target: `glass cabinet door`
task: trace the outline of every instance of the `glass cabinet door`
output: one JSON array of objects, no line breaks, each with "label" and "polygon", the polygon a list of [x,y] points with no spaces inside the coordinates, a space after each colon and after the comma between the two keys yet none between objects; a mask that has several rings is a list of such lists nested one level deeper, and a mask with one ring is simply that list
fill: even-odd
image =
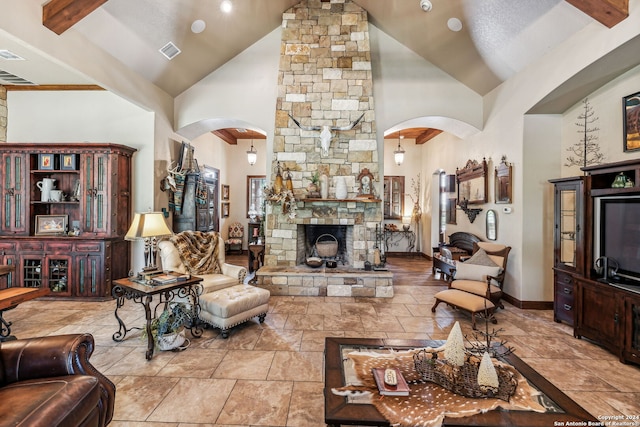
[{"label": "glass cabinet door", "polygon": [[580,178],[575,180],[567,180],[560,183],[556,183],[555,194],[555,216],[554,265],[565,270],[582,272],[584,262],[583,258],[584,250],[583,236],[584,234],[583,225],[583,203],[584,198],[583,191],[583,182]]}]

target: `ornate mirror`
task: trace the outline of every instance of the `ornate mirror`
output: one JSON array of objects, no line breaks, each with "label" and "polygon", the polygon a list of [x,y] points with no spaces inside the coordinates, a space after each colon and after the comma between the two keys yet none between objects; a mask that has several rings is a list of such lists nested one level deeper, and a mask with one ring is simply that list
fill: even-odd
[{"label": "ornate mirror", "polygon": [[486,236],[488,240],[496,241],[497,237],[497,218],[495,210],[488,210],[486,214]]},{"label": "ornate mirror", "polygon": [[456,178],[458,185],[458,202],[461,206],[466,200],[466,204],[482,204],[487,202],[487,183],[486,179],[487,173],[487,164],[485,158],[481,163],[474,160],[469,160],[464,168],[456,170]]},{"label": "ornate mirror", "polygon": [[512,165],[506,162],[506,156],[502,156],[502,161],[495,169],[495,203],[499,204],[502,203],[512,203]]}]

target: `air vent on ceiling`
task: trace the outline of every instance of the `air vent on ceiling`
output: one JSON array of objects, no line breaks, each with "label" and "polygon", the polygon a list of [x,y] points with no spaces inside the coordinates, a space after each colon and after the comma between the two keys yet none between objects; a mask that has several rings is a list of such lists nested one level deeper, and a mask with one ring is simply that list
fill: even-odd
[{"label": "air vent on ceiling", "polygon": [[0,58],[2,58],[6,60],[23,60],[25,59],[16,54],[8,50],[4,49],[0,49]]},{"label": "air vent on ceiling", "polygon": [[166,58],[170,60],[174,58],[176,56],[181,53],[181,51],[173,42],[169,42],[159,50]]},{"label": "air vent on ceiling", "polygon": [[5,82],[5,84],[16,85],[36,85],[32,82],[17,76],[4,70],[0,70],[0,82]]}]

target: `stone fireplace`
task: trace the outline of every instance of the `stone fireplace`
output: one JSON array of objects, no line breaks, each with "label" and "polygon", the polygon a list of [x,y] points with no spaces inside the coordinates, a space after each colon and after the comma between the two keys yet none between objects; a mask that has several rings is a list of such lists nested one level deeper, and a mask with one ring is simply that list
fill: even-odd
[{"label": "stone fireplace", "polygon": [[[372,254],[376,241],[376,227],[382,222],[380,159],[378,155],[367,12],[350,0],[304,0],[283,14],[282,35],[273,149],[272,178],[276,176],[278,165],[291,177],[297,208],[295,216],[283,214],[281,203],[268,204],[266,215],[264,267],[258,271],[258,283],[264,285],[283,285],[280,291],[270,288],[276,294],[283,294],[290,285],[287,274],[298,274],[288,267],[300,266],[310,253],[309,226],[345,226],[340,262],[345,274],[353,274],[355,286],[375,289],[356,292],[368,296],[392,296],[391,279],[379,281],[387,289],[375,291],[376,273],[370,271],[371,283],[361,284],[365,260],[373,261]],[[329,190],[326,198],[309,198],[306,187],[315,173],[328,176]],[[366,168],[374,177],[375,198],[358,198],[357,176]],[[306,130],[296,126],[289,116],[294,117],[305,129],[314,128],[345,127],[364,115],[362,120],[351,129],[333,130],[328,151],[321,150],[320,130]],[[335,199],[335,177],[343,177],[347,186],[348,196]],[[334,294],[353,295],[345,289],[353,284],[350,277],[347,285],[336,278],[337,271],[331,271],[336,286]],[[295,294],[313,295],[332,294],[325,287],[318,291],[300,290],[294,279]],[[323,268],[322,272],[302,271],[306,275],[322,276],[328,273]],[[284,271],[285,278],[278,276]]]}]

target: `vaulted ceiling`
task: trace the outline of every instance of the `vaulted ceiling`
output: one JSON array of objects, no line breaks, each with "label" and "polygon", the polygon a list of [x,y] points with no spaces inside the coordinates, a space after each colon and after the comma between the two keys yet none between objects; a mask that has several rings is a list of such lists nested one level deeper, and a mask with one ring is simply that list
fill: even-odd
[{"label": "vaulted ceiling", "polygon": [[[4,0],[1,13],[11,13],[10,9],[19,2],[30,2],[43,8],[43,24],[64,39],[66,32],[76,32],[87,42],[108,53],[115,63],[129,68],[174,98],[282,24],[282,13],[301,0],[230,0],[233,8],[229,14],[221,11],[221,0],[51,0],[42,5],[42,0]],[[431,0],[432,10],[424,13],[418,0],[352,0],[368,12],[371,23],[479,94],[484,95],[596,19],[611,28],[627,16],[628,0]],[[30,48],[0,28],[0,50],[5,49],[24,57],[27,61],[0,60],[0,84],[15,84],[3,71],[38,85],[100,84],[83,75],[75,74],[49,56]],[[170,42],[181,51],[171,61],[159,51]],[[449,29],[451,17],[461,22],[460,32]],[[192,32],[192,26],[199,19],[204,26],[201,32]]]}]

